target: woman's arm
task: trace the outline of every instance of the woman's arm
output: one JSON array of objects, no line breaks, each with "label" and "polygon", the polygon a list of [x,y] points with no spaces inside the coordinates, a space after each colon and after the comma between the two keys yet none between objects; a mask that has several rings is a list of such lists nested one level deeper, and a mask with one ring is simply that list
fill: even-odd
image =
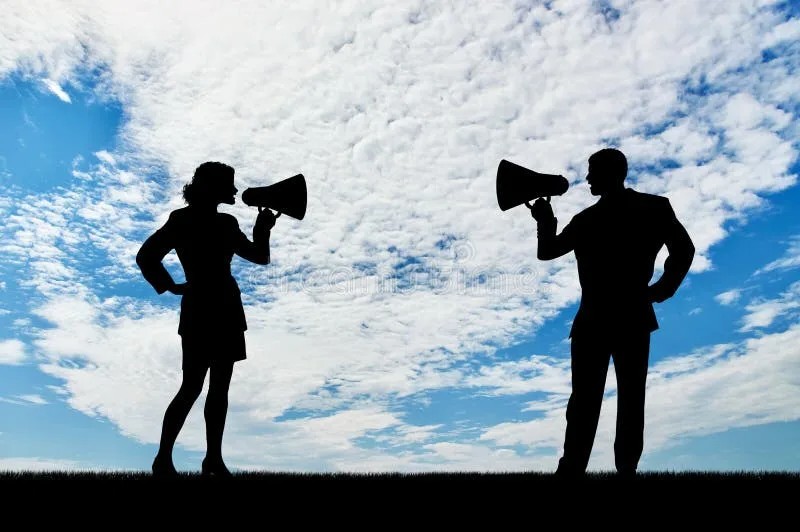
[{"label": "woman's arm", "polygon": [[270,232],[271,228],[275,225],[275,215],[268,209],[264,209],[258,216],[253,229],[253,240],[252,242],[239,230],[237,222],[236,229],[238,233],[236,241],[235,253],[241,257],[251,262],[264,265],[269,264],[270,260],[270,250],[269,246]]},{"label": "woman's arm", "polygon": [[164,256],[174,248],[172,221],[172,215],[166,224],[145,240],[136,256],[136,262],[145,278],[159,294],[169,291],[176,293],[182,293],[182,285],[177,285],[162,263]]}]

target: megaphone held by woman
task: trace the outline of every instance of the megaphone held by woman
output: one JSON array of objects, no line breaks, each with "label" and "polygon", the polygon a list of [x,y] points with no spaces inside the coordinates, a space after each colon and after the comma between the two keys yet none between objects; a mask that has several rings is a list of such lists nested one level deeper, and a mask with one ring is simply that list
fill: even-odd
[{"label": "megaphone held by woman", "polygon": [[299,220],[304,218],[307,205],[307,189],[305,179],[301,173],[269,186],[248,188],[242,194],[242,200],[246,205],[271,209]]}]

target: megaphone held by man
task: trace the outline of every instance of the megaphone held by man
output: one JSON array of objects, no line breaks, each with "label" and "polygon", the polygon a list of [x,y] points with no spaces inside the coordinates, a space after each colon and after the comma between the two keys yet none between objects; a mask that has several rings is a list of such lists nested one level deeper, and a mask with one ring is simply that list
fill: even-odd
[{"label": "megaphone held by man", "polygon": [[242,200],[246,205],[262,208],[267,208],[277,211],[276,217],[283,213],[301,221],[304,217],[307,205],[307,189],[305,179],[301,173],[269,186],[247,188],[242,194]]},{"label": "megaphone held by man", "polygon": [[498,203],[501,210],[504,211],[524,203],[529,209],[533,206],[529,202],[541,197],[547,198],[565,193],[569,187],[569,183],[566,178],[560,175],[545,174],[533,171],[506,160],[501,160],[498,168],[496,180],[496,191]]}]

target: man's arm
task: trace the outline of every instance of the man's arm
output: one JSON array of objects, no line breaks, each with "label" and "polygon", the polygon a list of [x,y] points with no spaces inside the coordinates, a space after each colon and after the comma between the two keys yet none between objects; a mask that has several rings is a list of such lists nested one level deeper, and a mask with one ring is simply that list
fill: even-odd
[{"label": "man's arm", "polygon": [[562,256],[568,253],[574,249],[574,244],[572,236],[572,232],[569,223],[560,234],[556,235],[557,225],[557,220],[554,215],[549,202],[540,198],[535,202],[531,211],[532,216],[537,220],[537,235],[538,239],[537,258],[541,260],[551,260]]},{"label": "man's arm", "polygon": [[664,271],[660,279],[649,287],[650,300],[659,303],[673,296],[689,271],[695,252],[695,248],[686,230],[677,218],[671,206],[667,200],[667,222],[665,242],[669,255],[665,262]]}]

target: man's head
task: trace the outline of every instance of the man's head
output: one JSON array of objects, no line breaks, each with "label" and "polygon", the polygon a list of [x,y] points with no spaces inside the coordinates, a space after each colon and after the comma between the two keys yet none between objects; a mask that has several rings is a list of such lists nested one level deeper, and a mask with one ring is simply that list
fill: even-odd
[{"label": "man's head", "polygon": [[190,183],[184,186],[183,197],[189,205],[200,203],[213,204],[223,203],[234,204],[237,190],[234,184],[234,170],[231,166],[218,162],[206,162],[197,167]]},{"label": "man's head", "polygon": [[611,148],[606,148],[592,154],[589,158],[589,166],[587,180],[590,186],[590,190],[593,195],[602,195],[613,190],[624,188],[624,181],[627,175],[627,160],[625,156],[621,151]]}]

